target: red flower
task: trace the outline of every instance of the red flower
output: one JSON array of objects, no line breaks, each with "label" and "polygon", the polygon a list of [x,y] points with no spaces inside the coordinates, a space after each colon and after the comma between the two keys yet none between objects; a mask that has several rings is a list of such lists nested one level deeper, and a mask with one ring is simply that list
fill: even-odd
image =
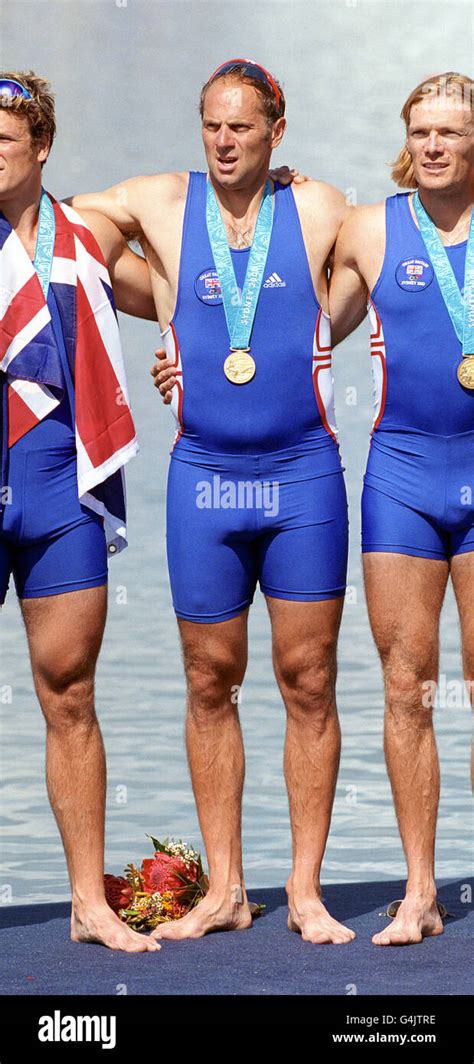
[{"label": "red flower", "polygon": [[122,877],[117,877],[110,874],[104,874],[104,886],[106,901],[113,911],[118,914],[119,910],[128,907],[133,898],[133,890],[130,884]]},{"label": "red flower", "polygon": [[188,886],[197,882],[199,871],[198,866],[194,861],[187,867],[184,861],[179,857],[156,851],[153,858],[143,860],[141,870],[144,881],[144,890],[149,893],[162,892],[166,891],[181,892]]}]

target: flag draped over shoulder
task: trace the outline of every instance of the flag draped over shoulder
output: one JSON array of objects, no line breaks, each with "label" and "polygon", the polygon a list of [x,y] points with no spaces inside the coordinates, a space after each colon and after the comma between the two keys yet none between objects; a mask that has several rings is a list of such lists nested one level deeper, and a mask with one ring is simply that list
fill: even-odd
[{"label": "flag draped over shoulder", "polygon": [[[126,547],[126,519],[124,466],[139,449],[130,409],[117,320],[110,278],[99,247],[91,231],[71,206],[58,203],[50,196],[54,208],[56,231],[50,283],[57,303],[71,375],[74,383],[75,433],[77,451],[78,493],[80,502],[103,517],[109,551],[118,551]],[[64,377],[49,310],[38,276],[25,248],[7,220],[0,213],[0,370],[6,374],[8,386],[8,447],[12,445],[51,412],[64,397]]]}]

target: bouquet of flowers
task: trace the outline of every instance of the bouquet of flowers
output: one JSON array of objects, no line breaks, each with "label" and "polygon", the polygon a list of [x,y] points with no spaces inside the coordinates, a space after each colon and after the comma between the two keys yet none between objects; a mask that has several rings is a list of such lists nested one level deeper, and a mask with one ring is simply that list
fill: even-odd
[{"label": "bouquet of flowers", "polygon": [[[154,848],[154,857],[143,859],[140,870],[131,862],[126,868],[124,876],[104,875],[105,894],[108,904],[122,920],[138,931],[151,931],[163,922],[179,919],[199,903],[209,890],[209,880],[203,869],[201,855],[182,841],[166,838],[163,843],[149,835]],[[264,906],[250,905],[253,915],[258,915]]]},{"label": "bouquet of flowers", "polygon": [[166,839],[162,842],[150,836],[154,849],[154,857],[143,859],[140,870],[132,862],[125,868],[125,877],[106,874],[104,878],[105,896],[109,905],[122,920],[138,931],[154,929],[160,923],[181,918],[206,895],[209,885],[208,877],[204,873],[200,854],[180,840]]}]

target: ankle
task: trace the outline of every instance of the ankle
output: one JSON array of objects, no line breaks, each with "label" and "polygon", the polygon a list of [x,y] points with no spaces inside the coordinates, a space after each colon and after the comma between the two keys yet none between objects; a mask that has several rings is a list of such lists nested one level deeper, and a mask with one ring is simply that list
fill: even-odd
[{"label": "ankle", "polygon": [[310,899],[314,900],[316,898],[321,899],[321,888],[319,878],[314,876],[308,877],[308,875],[300,876],[294,873],[289,878],[286,884],[286,891],[288,898],[296,902]]},{"label": "ankle", "polygon": [[104,893],[96,889],[95,891],[83,892],[78,892],[74,891],[72,895],[72,912],[74,916],[80,917],[87,913],[95,912],[101,910],[110,909],[106,900]]},{"label": "ankle", "polygon": [[230,880],[220,881],[214,881],[210,879],[209,893],[205,896],[211,901],[217,902],[220,905],[229,903],[234,906],[238,906],[247,904],[247,896],[245,886],[242,878],[236,876]]},{"label": "ankle", "polygon": [[430,877],[423,879],[412,879],[407,881],[405,897],[414,900],[426,902],[435,902],[437,895],[437,889],[435,880]]}]

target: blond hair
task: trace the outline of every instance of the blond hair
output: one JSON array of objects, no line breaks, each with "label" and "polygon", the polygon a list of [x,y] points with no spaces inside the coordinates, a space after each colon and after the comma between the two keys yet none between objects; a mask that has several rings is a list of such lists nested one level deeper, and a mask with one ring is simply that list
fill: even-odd
[{"label": "blond hair", "polygon": [[33,141],[38,142],[46,140],[51,148],[56,132],[55,109],[54,97],[52,93],[50,84],[44,79],[38,76],[34,72],[0,71],[0,79],[18,81],[31,95],[31,100],[19,95],[11,96],[0,93],[0,107],[7,108],[12,113],[26,118]]},{"label": "blond hair", "polygon": [[[440,97],[445,96],[451,99],[459,99],[459,106],[470,106],[473,110],[474,98],[474,81],[465,75],[450,71],[427,79],[418,85],[408,97],[402,109],[400,117],[404,120],[407,130],[412,106],[430,97]],[[405,145],[392,165],[391,177],[400,188],[409,189],[415,189],[418,184],[414,176],[412,158]]]}]

